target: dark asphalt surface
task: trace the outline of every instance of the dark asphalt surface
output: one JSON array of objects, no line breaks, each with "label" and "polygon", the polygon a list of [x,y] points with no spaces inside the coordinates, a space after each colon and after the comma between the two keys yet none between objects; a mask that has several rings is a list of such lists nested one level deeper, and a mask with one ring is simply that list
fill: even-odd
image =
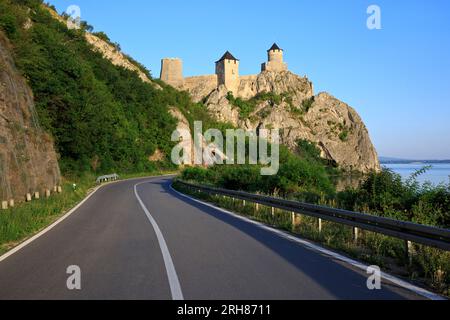
[{"label": "dark asphalt surface", "polygon": [[[421,299],[418,295],[389,283],[382,283],[382,290],[367,290],[365,273],[327,256],[318,253],[245,221],[180,196],[170,189],[171,178],[149,178],[119,182],[100,189],[74,213],[50,231],[0,263],[0,299],[168,299],[172,298],[162,253],[154,230],[134,193],[134,185],[145,182],[137,187],[138,194],[161,230],[173,261],[184,298],[189,299],[404,299]],[[68,275],[66,270],[71,264],[81,267],[81,290],[69,291],[66,286]]]}]

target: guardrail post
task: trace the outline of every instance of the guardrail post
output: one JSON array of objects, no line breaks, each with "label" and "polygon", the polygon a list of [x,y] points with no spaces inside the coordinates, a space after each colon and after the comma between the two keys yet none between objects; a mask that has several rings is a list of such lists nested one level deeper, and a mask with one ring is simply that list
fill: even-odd
[{"label": "guardrail post", "polygon": [[26,196],[26,202],[28,202],[32,201],[32,198],[30,193],[27,193]]},{"label": "guardrail post", "polygon": [[47,189],[46,188],[45,193],[46,198],[49,198],[51,194],[50,192],[51,191]]},{"label": "guardrail post", "polygon": [[40,193],[39,192],[35,192],[34,194],[34,198],[37,199],[41,198],[40,197]]},{"label": "guardrail post", "polygon": [[413,261],[413,257],[415,254],[415,249],[413,243],[410,241],[405,241],[406,256],[407,256],[409,266],[411,266]]},{"label": "guardrail post", "polygon": [[1,206],[2,210],[4,210],[8,209],[8,202],[6,201],[2,201]]},{"label": "guardrail post", "polygon": [[292,230],[293,231],[295,230],[296,224],[296,217],[295,212],[291,212]]},{"label": "guardrail post", "polygon": [[[275,218],[275,212],[277,207],[284,208],[289,208],[294,211],[288,211],[284,209],[280,209],[279,214],[291,213],[291,217],[292,229],[301,224],[301,219],[303,215],[310,217],[315,221],[317,220],[319,235],[322,231],[322,219],[330,220],[334,223],[344,224],[352,229],[352,237],[355,242],[360,241],[361,236],[365,236],[360,230],[368,230],[368,231],[392,236],[403,241],[405,248],[405,261],[412,263],[416,255],[417,245],[422,245],[439,248],[450,252],[450,246],[448,240],[450,237],[448,230],[425,226],[421,226],[405,221],[400,221],[402,230],[398,230],[398,223],[384,218],[356,212],[339,210],[323,206],[310,206],[314,212],[307,212],[303,213],[303,204],[299,202],[285,201],[272,197],[256,194],[252,196],[247,193],[241,192],[234,192],[216,188],[205,187],[206,193],[217,193],[227,199],[232,199],[233,208],[236,206],[236,199],[240,207],[242,200],[244,206],[251,206],[255,205],[256,212],[260,211],[260,205],[262,205],[263,212],[267,213],[269,207],[273,221]],[[204,187],[192,185],[192,190],[196,190]],[[27,200],[31,201],[31,194],[27,194]],[[412,237],[415,233],[420,233],[420,237]],[[391,233],[392,229],[396,230],[396,234]],[[413,243],[405,239],[412,239]]]},{"label": "guardrail post", "polygon": [[247,206],[246,205],[246,200],[243,200],[243,207]]},{"label": "guardrail post", "polygon": [[353,227],[353,239],[356,243],[358,241],[359,233],[359,228],[357,227]]},{"label": "guardrail post", "polygon": [[11,199],[9,202],[9,207],[11,207],[11,208],[15,206],[15,202],[14,199]]}]

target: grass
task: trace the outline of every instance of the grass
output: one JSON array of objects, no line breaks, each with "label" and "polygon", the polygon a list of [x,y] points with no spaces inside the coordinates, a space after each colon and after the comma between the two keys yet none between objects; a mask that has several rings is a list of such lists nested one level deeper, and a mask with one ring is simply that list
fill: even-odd
[{"label": "grass", "polygon": [[[0,212],[0,254],[4,253],[23,241],[41,230],[55,221],[71,208],[84,198],[93,187],[95,181],[95,177],[90,175],[86,175],[79,179],[64,179],[62,185],[64,191],[60,194],[53,194],[48,198],[43,198],[27,203],[21,203],[12,208]],[[78,185],[75,191],[72,186],[73,182]]]},{"label": "grass", "polygon": [[[96,177],[91,174],[86,174],[81,177],[76,178],[68,177],[64,178],[62,183],[63,191],[61,194],[53,194],[48,198],[43,198],[26,203],[17,204],[16,207],[0,211],[0,255],[10,250],[19,244],[42,230],[54,222],[62,216],[88,195],[94,189]],[[141,177],[154,176],[175,173],[174,171],[155,171],[121,175],[121,179],[128,179]],[[77,185],[76,189],[72,188],[74,183]]]},{"label": "grass", "polygon": [[291,213],[276,208],[273,216],[271,208],[260,205],[258,211],[255,204],[247,202],[244,207],[242,200],[234,200],[226,197],[211,195],[191,190],[175,182],[174,187],[180,191],[195,197],[215,204],[249,218],[292,233],[321,244],[331,249],[336,250],[349,256],[367,263],[377,265],[386,270],[399,276],[404,277],[443,295],[450,296],[450,286],[447,275],[450,271],[450,253],[445,251],[420,245],[414,244],[415,253],[410,264],[407,256],[405,242],[399,239],[364,230],[359,230],[358,241],[354,240],[352,227],[322,220],[322,229],[319,231],[317,218],[296,214],[293,222]]}]

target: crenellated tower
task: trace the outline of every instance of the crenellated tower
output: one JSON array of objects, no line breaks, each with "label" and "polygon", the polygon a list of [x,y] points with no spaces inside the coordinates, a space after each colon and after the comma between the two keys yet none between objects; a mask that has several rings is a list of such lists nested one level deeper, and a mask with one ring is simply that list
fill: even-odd
[{"label": "crenellated tower", "polygon": [[175,87],[183,86],[183,73],[182,60],[178,58],[165,58],[161,60],[161,68],[160,79],[165,82]]},{"label": "crenellated tower", "polygon": [[238,89],[239,85],[239,60],[234,57],[229,51],[225,51],[227,52],[216,62],[216,74],[218,78],[218,85],[224,85],[230,92],[236,93]]},{"label": "crenellated tower", "polygon": [[283,49],[281,49],[275,42],[267,52],[268,52],[268,62],[262,64],[261,69],[261,71],[272,71],[276,72],[287,71],[288,68],[286,63],[283,62]]}]

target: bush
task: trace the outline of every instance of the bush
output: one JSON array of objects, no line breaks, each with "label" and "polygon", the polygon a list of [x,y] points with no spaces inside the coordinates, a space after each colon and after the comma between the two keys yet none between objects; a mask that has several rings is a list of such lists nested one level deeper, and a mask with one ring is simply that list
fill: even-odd
[{"label": "bush", "polygon": [[199,167],[191,167],[184,169],[181,175],[181,179],[188,181],[195,181],[201,183],[207,183],[211,181],[213,177],[213,172],[205,168]]},{"label": "bush", "polygon": [[[280,165],[278,173],[273,176],[260,176],[261,165],[216,165],[207,169],[197,169],[191,168],[185,169],[182,176],[199,182],[212,184],[223,188],[253,192],[260,192],[268,194],[277,194],[283,196],[292,196],[293,193],[309,193],[308,198],[311,198],[311,194],[316,194],[318,199],[325,194],[334,194],[335,191],[327,172],[326,167],[323,163],[313,161],[299,157],[290,152],[286,147],[280,145]],[[310,146],[311,156],[316,156],[316,150]]]},{"label": "bush", "polygon": [[7,36],[11,38],[15,36],[17,29],[17,21],[15,16],[11,14],[5,14],[0,17],[0,26],[4,31],[7,35]]},{"label": "bush", "polygon": [[403,220],[412,221],[418,223],[449,228],[450,224],[450,186],[441,185],[437,186],[433,186],[428,184],[421,185],[416,181],[417,175],[425,171],[421,170],[407,181],[403,181],[400,175],[395,173],[387,169],[385,169],[378,173],[376,172],[371,173],[360,186],[357,190],[348,190],[338,193],[337,200],[340,207],[352,210],[359,210],[363,209],[371,213]]}]

